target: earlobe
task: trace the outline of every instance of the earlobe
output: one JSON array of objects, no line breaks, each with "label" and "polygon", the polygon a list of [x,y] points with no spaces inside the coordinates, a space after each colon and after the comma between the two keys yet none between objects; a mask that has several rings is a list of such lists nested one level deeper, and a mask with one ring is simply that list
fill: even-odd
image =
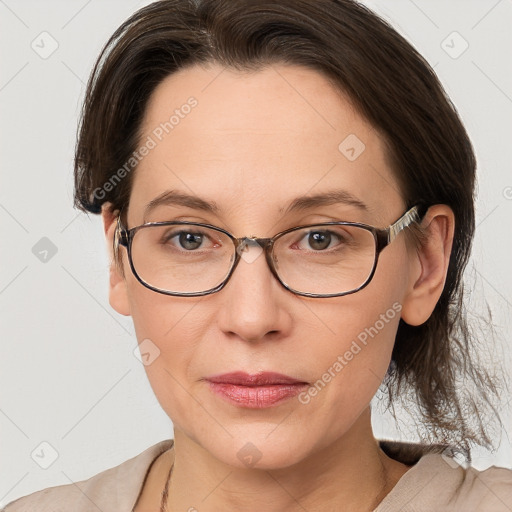
[{"label": "earlobe", "polygon": [[417,247],[416,252],[411,251],[410,257],[408,289],[403,301],[402,318],[407,324],[415,326],[423,324],[431,315],[441,295],[444,288],[453,241],[455,222],[453,211],[446,205],[433,205],[429,209],[421,225],[426,232],[426,237],[424,243]]},{"label": "earlobe", "polygon": [[114,257],[113,244],[114,236],[117,225],[117,216],[116,212],[112,211],[111,203],[106,203],[102,205],[102,216],[108,251],[110,264],[109,273],[109,302],[113,309],[124,316],[130,316],[130,307],[128,297],[128,293],[125,279]]}]

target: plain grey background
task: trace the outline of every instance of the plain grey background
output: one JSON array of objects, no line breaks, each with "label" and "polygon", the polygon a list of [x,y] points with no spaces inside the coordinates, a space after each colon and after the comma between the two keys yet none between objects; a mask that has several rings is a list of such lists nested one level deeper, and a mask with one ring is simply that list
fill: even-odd
[{"label": "plain grey background", "polygon": [[[0,506],[38,489],[82,480],[134,456],[156,442],[172,437],[172,424],[155,399],[141,364],[134,354],[137,344],[130,318],[121,317],[108,304],[108,258],[100,217],[82,214],[72,208],[72,161],[78,112],[89,74],[103,44],[123,20],[148,1],[53,0],[49,1],[0,0],[0,43],[1,59],[0,92],[1,157],[0,217],[1,228],[0,299],[1,330],[0,413]],[[477,230],[471,267],[471,304],[478,311],[485,299],[490,303],[504,353],[503,362],[510,369],[512,290],[511,256],[512,252],[512,74],[510,66],[512,43],[512,0],[395,0],[391,2],[364,1],[388,20],[430,61],[458,109],[474,143],[478,159]],[[507,428],[497,453],[476,452],[474,465],[482,469],[492,464],[512,467],[510,396],[503,396],[502,409]],[[374,418],[376,436],[398,437],[391,420],[387,415]]]}]

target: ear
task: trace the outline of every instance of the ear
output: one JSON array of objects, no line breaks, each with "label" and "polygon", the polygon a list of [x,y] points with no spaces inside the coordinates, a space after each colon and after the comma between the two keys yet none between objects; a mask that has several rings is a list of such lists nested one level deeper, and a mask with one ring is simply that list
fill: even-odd
[{"label": "ear", "polygon": [[[119,266],[114,257],[113,244],[114,236],[117,225],[117,216],[119,212],[112,209],[112,204],[107,202],[103,204],[101,213],[103,222],[110,262],[109,275],[109,302],[113,309],[119,313],[126,316],[130,316],[130,307],[128,297],[128,293],[125,279]],[[121,249],[118,254],[122,254]]]},{"label": "ear", "polygon": [[422,228],[426,231],[426,238],[423,244],[410,251],[409,283],[407,291],[402,304],[402,318],[407,324],[415,326],[423,324],[430,317],[443,291],[453,242],[455,218],[450,206],[439,204],[430,207],[421,224]]}]

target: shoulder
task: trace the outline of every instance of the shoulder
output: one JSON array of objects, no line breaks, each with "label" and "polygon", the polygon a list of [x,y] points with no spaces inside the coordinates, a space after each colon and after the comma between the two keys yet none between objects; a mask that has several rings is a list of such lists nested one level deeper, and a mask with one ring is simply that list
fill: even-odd
[{"label": "shoulder", "polygon": [[85,480],[64,485],[47,488],[20,498],[8,504],[1,512],[69,512],[85,512],[103,510],[131,510],[140,492],[149,469],[153,461],[162,453],[172,447],[174,440],[164,440],[148,448],[136,456],[125,461],[119,465],[101,472]]},{"label": "shoulder", "polygon": [[[397,510],[404,512],[423,512],[435,510],[439,512],[510,512],[512,508],[512,469],[493,466],[481,471],[471,466],[464,466],[458,463],[453,456],[453,451],[445,445],[434,445],[425,448],[423,454],[402,477],[388,495],[377,508],[374,512],[389,512]],[[407,450],[407,445],[401,447]]]},{"label": "shoulder", "polygon": [[500,467],[492,466],[487,469],[480,471],[472,467],[458,469],[459,474],[457,478],[459,486],[454,494],[454,502],[461,510],[490,511],[509,512],[512,507],[512,470]]},{"label": "shoulder", "polygon": [[477,512],[510,512],[512,504],[512,470],[504,468],[493,466],[481,471],[473,467],[464,467],[460,465],[452,458],[439,454],[432,454],[423,457],[417,465],[422,474],[418,474],[425,486],[429,480],[428,490],[421,491],[426,498],[438,502],[438,509],[445,511],[464,512],[468,511]]}]

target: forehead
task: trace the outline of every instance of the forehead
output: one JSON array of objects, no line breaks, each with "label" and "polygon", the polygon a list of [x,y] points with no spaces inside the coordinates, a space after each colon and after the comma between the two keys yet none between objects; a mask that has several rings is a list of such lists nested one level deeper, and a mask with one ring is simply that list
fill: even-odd
[{"label": "forehead", "polygon": [[156,88],[149,101],[141,127],[141,143],[147,142],[152,147],[141,160],[135,172],[130,207],[130,211],[141,212],[146,204],[166,190],[173,189],[214,201],[219,207],[221,216],[250,210],[253,215],[281,215],[289,200],[301,196],[342,188],[367,203],[375,211],[390,211],[389,204],[401,200],[396,181],[388,165],[384,143],[376,130],[360,116],[346,96],[332,86],[324,76],[306,67],[288,65],[273,65],[256,72],[240,72],[217,65],[205,67],[195,66],[184,69],[168,77]]}]

